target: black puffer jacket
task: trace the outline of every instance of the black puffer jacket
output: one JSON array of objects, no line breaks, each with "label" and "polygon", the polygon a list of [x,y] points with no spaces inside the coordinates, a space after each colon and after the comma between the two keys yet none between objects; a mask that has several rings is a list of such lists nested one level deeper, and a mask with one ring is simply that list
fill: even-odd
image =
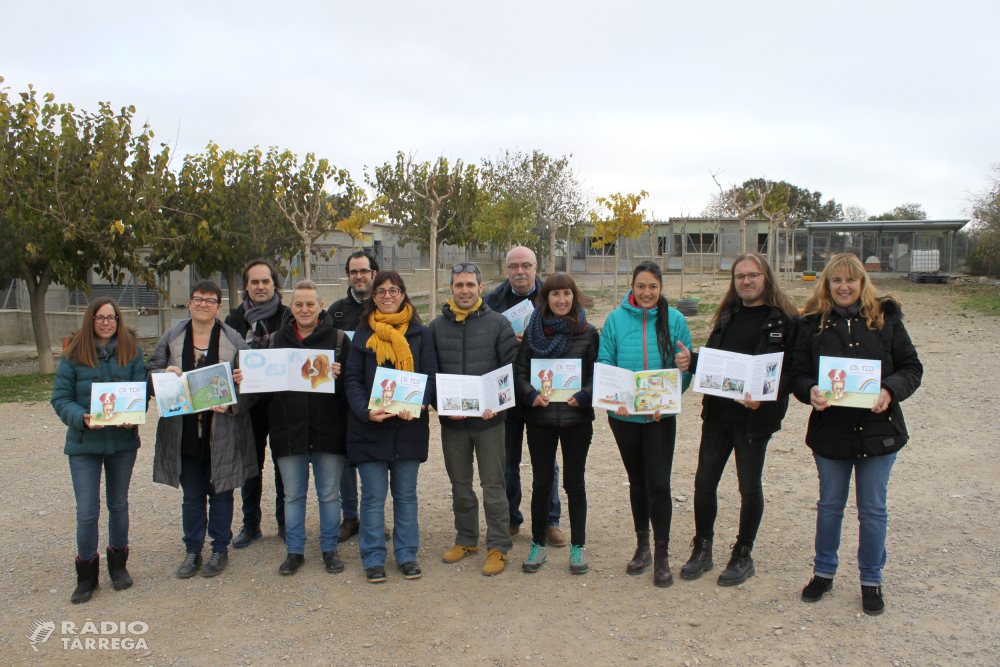
[{"label": "black puffer jacket", "polygon": [[[449,305],[445,303],[442,315],[431,322],[429,328],[433,339],[438,362],[438,373],[479,376],[486,374],[508,364],[512,364],[517,356],[518,343],[509,320],[502,315],[493,311],[483,302],[478,310],[472,313],[462,322],[458,322]],[[470,418],[456,420],[446,416],[438,416],[443,428],[482,431],[502,423],[506,416],[501,412],[489,420]]]},{"label": "black puffer jacket", "polygon": [[336,350],[340,338],[340,353],[334,361],[341,363],[341,372],[335,381],[335,394],[285,391],[272,393],[268,415],[270,423],[270,444],[274,458],[308,454],[312,452],[346,455],[346,439],[348,407],[344,382],[344,368],[352,340],[332,326],[332,318],[327,311],[321,311],[317,328],[300,342],[294,328],[294,320],[289,320],[275,336],[273,348],[284,348]]},{"label": "black puffer jacket", "polygon": [[333,303],[328,309],[333,319],[333,326],[344,331],[354,331],[357,329],[361,311],[364,303],[359,301],[354,297],[352,288],[348,287],[347,295],[343,298]]},{"label": "black puffer jacket", "polygon": [[[516,400],[522,405],[523,420],[527,423],[543,426],[569,426],[593,421],[595,417],[593,408],[590,404],[574,407],[564,403],[551,403],[546,407],[532,407],[531,403],[537,390],[531,385],[530,371],[533,352],[529,343],[529,337],[526,332],[519,347],[517,358],[514,368]],[[588,323],[584,330],[572,335],[569,351],[559,358],[572,359],[580,359],[582,363],[581,391],[592,399],[593,393],[593,372],[599,349],[600,336],[596,327]]]},{"label": "black puffer jacket", "polygon": [[[784,353],[777,401],[762,401],[757,410],[747,409],[747,435],[752,440],[769,436],[780,429],[782,420],[786,413],[790,393],[791,363],[797,331],[798,319],[790,317],[779,308],[771,307],[766,320],[759,333],[754,346],[753,355],[770,354],[780,352]],[[713,330],[705,346],[714,349],[721,349],[722,336],[731,318],[723,316]],[[708,404],[711,399],[723,401],[732,399],[704,395],[702,415],[703,421],[708,415]],[[691,364],[692,373],[697,366],[697,353],[692,353]]]},{"label": "black puffer jacket", "polygon": [[810,404],[812,387],[817,385],[819,357],[826,356],[881,360],[881,386],[891,394],[892,399],[888,410],[877,414],[868,409],[832,406],[821,412],[813,410],[810,416],[805,443],[817,454],[827,459],[848,459],[857,457],[886,455],[898,451],[907,443],[908,436],[900,404],[914,393],[920,385],[923,368],[910,338],[902,322],[902,312],[897,302],[884,298],[880,303],[885,321],[882,330],[868,330],[865,318],[857,314],[845,318],[835,311],[822,322],[820,316],[811,316],[801,321],[792,360],[791,387],[794,394],[803,403]]}]

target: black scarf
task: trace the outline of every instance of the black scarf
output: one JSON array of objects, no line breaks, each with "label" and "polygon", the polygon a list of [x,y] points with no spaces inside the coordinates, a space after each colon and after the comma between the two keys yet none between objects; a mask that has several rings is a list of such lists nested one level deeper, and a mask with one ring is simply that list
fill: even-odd
[{"label": "black scarf", "polygon": [[[195,414],[182,416],[182,455],[195,455],[195,450],[200,461],[210,460],[211,427],[213,414],[210,410]],[[187,372],[196,369],[199,365],[195,358],[195,349],[193,341],[193,322],[189,320],[185,328],[185,336],[182,351],[181,370]],[[216,319],[209,337],[209,347],[203,359],[201,366],[207,366],[219,363],[219,349],[221,334],[221,323]]]},{"label": "black scarf", "polygon": [[[537,306],[528,322],[526,333],[534,358],[558,358],[567,353],[571,345],[572,327],[570,320],[562,317],[547,319],[542,318],[543,306]],[[580,327],[576,333],[579,333],[586,329],[587,324],[585,311],[582,307],[578,313]],[[546,329],[554,334],[551,341],[545,340]]]},{"label": "black scarf", "polygon": [[269,303],[256,307],[250,299],[246,299],[243,304],[244,316],[248,324],[248,330],[246,338],[246,342],[254,348],[269,348],[269,341],[272,334],[268,330],[266,324],[261,324],[264,330],[262,334],[256,333],[256,324],[273,316],[277,311],[281,303],[278,295],[274,294]]}]

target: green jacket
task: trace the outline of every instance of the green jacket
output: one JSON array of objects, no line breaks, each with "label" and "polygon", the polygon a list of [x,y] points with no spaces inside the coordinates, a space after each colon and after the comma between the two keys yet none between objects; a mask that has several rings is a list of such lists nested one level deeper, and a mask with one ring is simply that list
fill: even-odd
[{"label": "green jacket", "polygon": [[58,366],[51,403],[59,417],[68,426],[64,455],[77,455],[111,454],[140,447],[138,427],[111,426],[92,430],[85,426],[83,416],[89,412],[91,397],[91,385],[95,382],[146,382],[146,371],[141,351],[124,366],[119,366],[116,353],[106,360],[99,357],[97,367],[93,368],[72,362],[63,356]]}]

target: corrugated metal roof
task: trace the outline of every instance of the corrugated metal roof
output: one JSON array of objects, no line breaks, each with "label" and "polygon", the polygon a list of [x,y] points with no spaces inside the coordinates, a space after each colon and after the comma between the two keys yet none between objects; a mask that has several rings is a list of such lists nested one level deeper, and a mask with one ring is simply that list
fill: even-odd
[{"label": "corrugated metal roof", "polygon": [[954,220],[915,220],[893,221],[839,221],[809,222],[803,223],[806,229],[812,231],[841,232],[909,232],[932,231],[958,231],[968,223],[970,219],[958,219]]}]

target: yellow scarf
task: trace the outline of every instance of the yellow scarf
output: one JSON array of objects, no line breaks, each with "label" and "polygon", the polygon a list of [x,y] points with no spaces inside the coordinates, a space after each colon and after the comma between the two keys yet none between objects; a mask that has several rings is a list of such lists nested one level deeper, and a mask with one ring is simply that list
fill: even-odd
[{"label": "yellow scarf", "polygon": [[400,311],[393,314],[386,314],[377,310],[369,316],[368,323],[374,334],[368,339],[366,347],[373,350],[376,355],[376,361],[381,366],[388,360],[396,370],[414,372],[414,360],[405,336],[408,326],[413,314],[413,308],[408,304]]},{"label": "yellow scarf", "polygon": [[458,307],[454,299],[447,299],[446,302],[455,316],[457,322],[462,322],[472,313],[478,311],[483,302],[482,298],[480,297],[474,306],[467,310],[463,310]]}]

